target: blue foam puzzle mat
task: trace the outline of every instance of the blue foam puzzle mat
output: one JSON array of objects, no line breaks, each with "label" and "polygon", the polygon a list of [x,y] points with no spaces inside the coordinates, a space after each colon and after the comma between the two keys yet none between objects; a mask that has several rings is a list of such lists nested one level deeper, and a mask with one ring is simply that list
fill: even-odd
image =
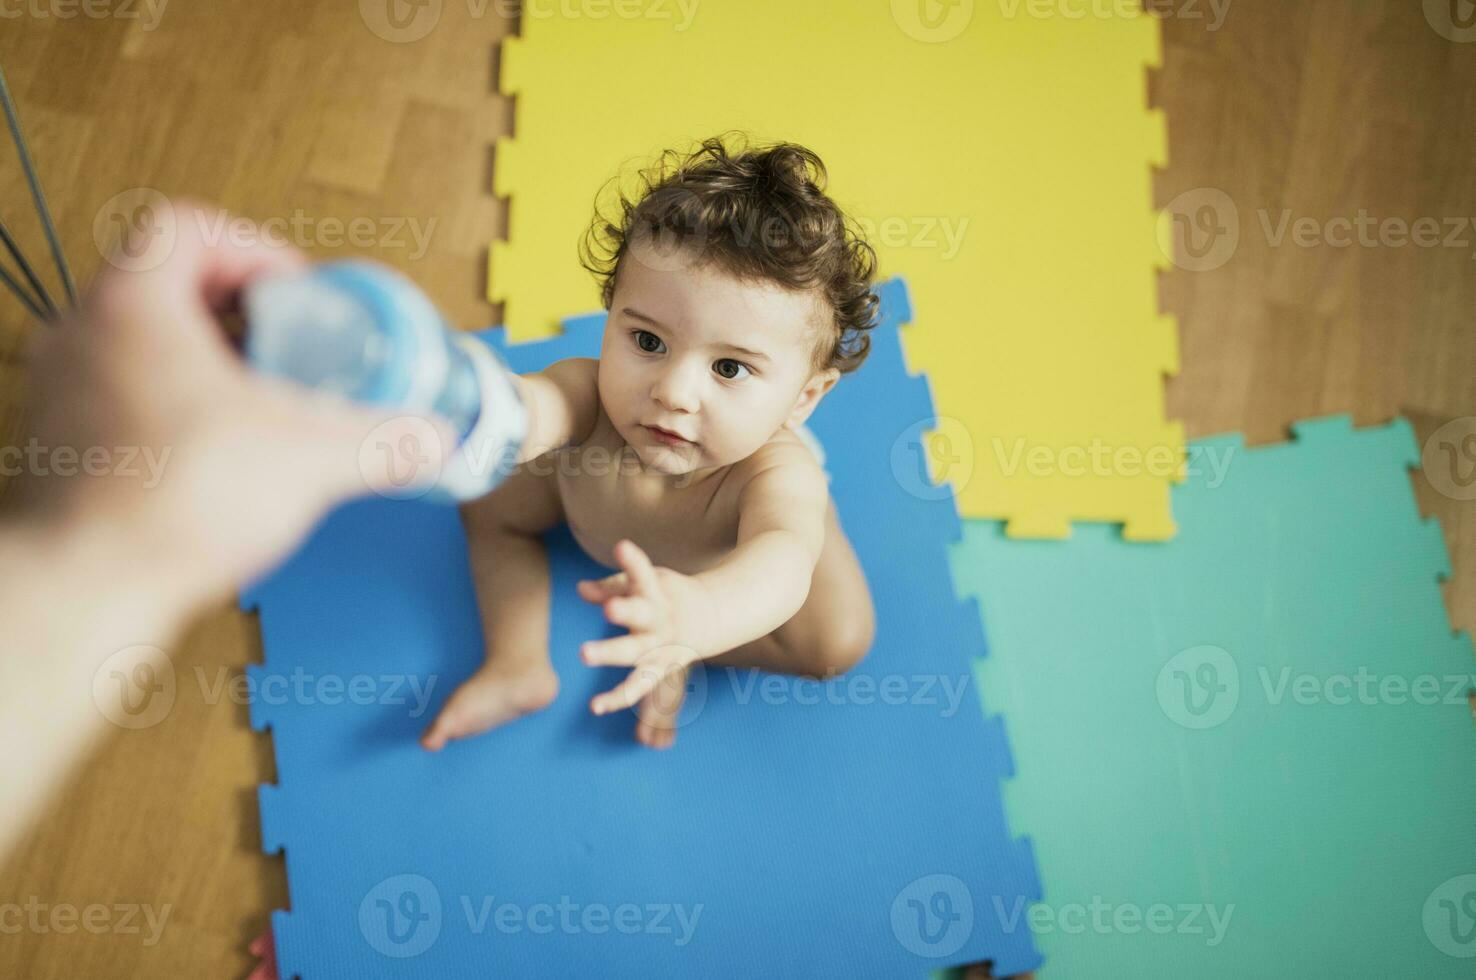
[{"label": "blue foam puzzle mat", "polygon": [[[416,501],[362,500],[335,511],[296,555],[242,599],[260,610],[266,663],[250,670],[253,727],[272,729],[278,781],[259,790],[264,849],[284,850],[292,910],[274,912],[272,923],[282,976],[550,977],[592,972],[608,979],[669,976],[921,977],[938,968],[991,959],[1001,975],[1031,969],[1040,961],[1029,933],[1006,929],[992,910],[1040,895],[1030,843],[1011,836],[1004,819],[1000,782],[1013,774],[1001,722],[985,716],[971,666],[984,649],[977,607],[953,594],[946,552],[961,530],[947,489],[928,485],[920,438],[933,413],[926,380],[905,371],[898,330],[911,317],[905,286],[895,279],[882,287],[882,316],[867,363],[830,392],[809,424],[825,446],[836,505],[870,580],[879,620],[874,650],[852,673],[823,683],[720,668],[694,672],[674,750],[656,753],[634,742],[632,713],[593,718],[586,701],[623,675],[578,661],[579,642],[620,632],[573,592],[576,579],[603,573],[562,528],[547,536],[554,596],[550,641],[562,691],[552,708],[433,755],[420,750],[416,738],[456,685],[482,661],[482,639],[459,518],[453,509]],[[519,371],[535,370],[558,358],[597,354],[604,317],[586,317],[547,342],[507,346],[499,329],[481,334]]]},{"label": "blue foam puzzle mat", "polygon": [[1356,430],[1345,416],[1297,424],[1294,442],[1249,449],[1234,435],[1194,444],[1187,482],[1173,493],[1178,539],[1153,545],[1124,543],[1110,527],[1078,527],[1068,542],[1009,541],[998,523],[968,522],[954,556],[958,587],[981,600],[991,656],[979,666],[992,709],[1004,713],[1021,775],[1006,786],[1007,814],[1031,833],[1044,887],[1043,902],[1012,920],[1034,932],[1045,959],[1041,979],[1234,980],[1248,976],[1456,978],[1476,976],[1476,729],[1466,697],[1476,680],[1470,637],[1451,633],[1438,582],[1450,570],[1438,524],[1419,515],[1408,472],[1420,457],[1407,422]]}]

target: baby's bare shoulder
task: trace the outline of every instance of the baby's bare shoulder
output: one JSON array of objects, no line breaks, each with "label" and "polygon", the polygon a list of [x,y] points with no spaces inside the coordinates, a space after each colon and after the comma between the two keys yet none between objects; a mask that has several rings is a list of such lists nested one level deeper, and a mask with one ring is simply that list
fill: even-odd
[{"label": "baby's bare shoulder", "polygon": [[828,481],[813,452],[790,430],[781,431],[746,459],[735,465],[733,476],[741,506],[773,501],[791,504],[802,502],[828,502]]}]

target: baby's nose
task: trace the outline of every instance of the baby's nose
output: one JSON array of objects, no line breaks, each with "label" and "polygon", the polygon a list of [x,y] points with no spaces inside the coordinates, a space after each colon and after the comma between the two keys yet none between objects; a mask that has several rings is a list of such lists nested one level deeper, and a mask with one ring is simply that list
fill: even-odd
[{"label": "baby's nose", "polygon": [[659,377],[652,391],[652,398],[669,411],[691,413],[697,410],[699,401],[696,382],[690,377],[690,373],[679,369],[665,372]]}]

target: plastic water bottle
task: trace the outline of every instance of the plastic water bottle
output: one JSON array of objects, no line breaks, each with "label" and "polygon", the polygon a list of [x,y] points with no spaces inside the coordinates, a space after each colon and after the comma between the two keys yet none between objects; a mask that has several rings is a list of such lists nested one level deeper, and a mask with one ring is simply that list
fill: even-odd
[{"label": "plastic water bottle", "polygon": [[416,414],[432,412],[448,420],[459,438],[457,449],[446,458],[430,494],[446,502],[470,500],[490,492],[509,474],[527,431],[527,414],[512,373],[490,347],[478,340],[449,329],[432,303],[412,282],[390,268],[361,260],[320,264],[302,275],[261,278],[246,288],[244,302],[247,325],[246,358],[258,370],[369,405]]}]

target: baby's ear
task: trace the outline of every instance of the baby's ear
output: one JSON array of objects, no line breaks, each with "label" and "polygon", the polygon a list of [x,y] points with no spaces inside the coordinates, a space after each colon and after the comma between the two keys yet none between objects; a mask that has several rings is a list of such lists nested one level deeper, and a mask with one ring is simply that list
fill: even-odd
[{"label": "baby's ear", "polygon": [[822,371],[813,373],[802,389],[786,422],[790,428],[803,423],[808,419],[823,397],[835,385],[841,374],[836,368],[827,368]]}]

